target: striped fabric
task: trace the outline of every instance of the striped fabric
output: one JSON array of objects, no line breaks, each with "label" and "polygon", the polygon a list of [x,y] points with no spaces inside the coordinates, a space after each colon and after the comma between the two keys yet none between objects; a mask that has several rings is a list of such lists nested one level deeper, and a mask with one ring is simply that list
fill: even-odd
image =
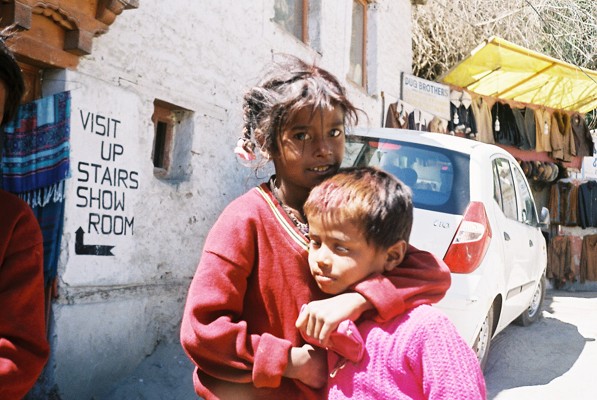
[{"label": "striped fabric", "polygon": [[37,219],[43,234],[44,244],[44,276],[46,287],[56,277],[64,217],[64,181],[70,174],[69,166],[70,146],[70,92],[63,92],[28,103],[21,106],[15,119],[5,126],[5,134],[3,146],[1,183],[3,189],[16,194],[28,203]]},{"label": "striped fabric", "polygon": [[5,127],[5,140],[3,148],[3,180],[2,185],[5,190],[15,193],[22,193],[47,187],[58,183],[69,176],[70,130],[70,92],[63,92],[22,105],[19,109],[17,117]]}]

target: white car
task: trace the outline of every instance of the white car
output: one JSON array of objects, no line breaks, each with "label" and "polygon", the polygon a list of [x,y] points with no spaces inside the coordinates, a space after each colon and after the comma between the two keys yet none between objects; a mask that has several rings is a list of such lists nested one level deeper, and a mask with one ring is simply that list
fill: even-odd
[{"label": "white car", "polygon": [[529,185],[518,163],[509,153],[497,146],[443,134],[384,128],[357,129],[347,136],[347,148],[343,166],[378,166],[394,174],[413,189],[414,221],[410,242],[414,246],[431,252],[444,260],[451,269],[452,283],[444,299],[437,304],[450,318],[466,341],[473,347],[483,368],[487,360],[491,338],[515,320],[526,326],[539,318],[545,292],[545,272],[547,259],[546,242],[540,228],[549,225],[549,211],[544,207],[539,220]]}]

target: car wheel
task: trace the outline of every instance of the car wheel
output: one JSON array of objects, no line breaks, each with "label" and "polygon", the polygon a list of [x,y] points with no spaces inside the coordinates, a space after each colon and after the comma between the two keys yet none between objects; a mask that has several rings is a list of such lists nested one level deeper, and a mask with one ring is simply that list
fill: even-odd
[{"label": "car wheel", "polygon": [[542,275],[538,285],[529,305],[529,306],[515,321],[516,324],[524,326],[527,326],[537,321],[541,315],[541,311],[545,295],[546,288],[545,279],[545,275]]},{"label": "car wheel", "polygon": [[473,345],[473,349],[476,354],[480,364],[482,370],[484,369],[488,358],[492,335],[493,327],[493,321],[494,309],[492,305],[487,314],[483,322],[479,333]]}]

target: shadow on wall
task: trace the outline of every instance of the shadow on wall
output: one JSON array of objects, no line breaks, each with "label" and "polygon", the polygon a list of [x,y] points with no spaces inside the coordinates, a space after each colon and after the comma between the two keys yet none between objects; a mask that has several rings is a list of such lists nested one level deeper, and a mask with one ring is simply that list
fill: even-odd
[{"label": "shadow on wall", "polygon": [[[587,341],[579,332],[576,326],[545,315],[531,326],[525,327],[511,325],[493,339],[485,372],[487,387],[487,398],[491,399],[504,390],[518,387],[544,385],[561,376],[571,369],[579,357]],[[551,304],[552,298],[546,296],[543,310],[548,312],[552,311]]]}]

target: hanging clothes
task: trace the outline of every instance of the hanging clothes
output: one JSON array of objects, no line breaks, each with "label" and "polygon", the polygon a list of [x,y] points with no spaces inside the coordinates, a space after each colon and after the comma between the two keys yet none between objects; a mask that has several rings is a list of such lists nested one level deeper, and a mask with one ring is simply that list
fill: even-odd
[{"label": "hanging clothes", "polygon": [[392,128],[408,129],[408,113],[403,102],[399,101],[389,105],[387,114],[386,118],[385,127]]},{"label": "hanging clothes", "polygon": [[550,152],[552,151],[550,135],[551,129],[551,120],[552,122],[551,113],[546,109],[542,107],[535,111],[536,139],[536,143],[535,150],[538,152]]},{"label": "hanging clothes", "polygon": [[478,133],[477,136],[477,140],[486,143],[494,144],[495,142],[493,134],[492,122],[491,107],[487,100],[486,100],[481,96],[473,96],[471,105],[477,128]]},{"label": "hanging clothes", "polygon": [[570,238],[567,236],[554,236],[549,242],[546,274],[547,278],[554,279],[560,284],[565,282],[574,280],[575,275],[572,269],[572,255]]},{"label": "hanging clothes", "polygon": [[570,162],[572,160],[572,156],[576,156],[576,148],[574,142],[574,137],[572,133],[572,129],[570,123],[570,116],[565,112],[555,110],[552,115],[551,132],[550,131],[551,139],[551,145],[552,149],[551,154],[552,158],[566,162]]},{"label": "hanging clothes", "polygon": [[518,147],[520,146],[520,134],[516,125],[514,115],[511,108],[508,104],[497,101],[491,109],[492,117],[494,139],[496,143]]},{"label": "hanging clothes", "polygon": [[472,99],[471,94],[465,91],[462,96],[461,101],[461,106],[458,111],[459,113],[461,122],[464,126],[464,132],[467,138],[476,139],[478,131],[474,114],[472,104]]},{"label": "hanging clothes", "polygon": [[586,120],[578,113],[574,113],[571,117],[571,126],[574,138],[575,147],[577,156],[582,157],[589,156],[593,156],[594,148],[594,143],[587,124]]},{"label": "hanging clothes", "polygon": [[467,92],[451,91],[450,110],[451,120],[448,124],[448,129],[451,134],[453,134],[469,138],[476,138],[477,132],[476,120],[473,111],[472,103],[473,101],[471,95]]},{"label": "hanging clothes", "polygon": [[549,204],[550,214],[550,219],[552,224],[557,224],[567,226],[578,226],[578,186],[572,182],[560,181],[551,186]]},{"label": "hanging clothes", "polygon": [[427,127],[429,121],[426,114],[425,114],[420,110],[416,109],[408,115],[408,121],[409,121],[408,125],[409,129],[420,131],[427,131]]},{"label": "hanging clothes", "polygon": [[459,133],[463,133],[463,126],[461,125],[458,110],[461,105],[462,92],[454,90],[450,90],[450,119],[448,122],[448,132],[452,135]]},{"label": "hanging clothes", "polygon": [[528,150],[535,149],[536,145],[536,136],[535,113],[530,107],[521,107],[523,108],[513,107],[512,112],[514,116],[516,125],[520,135],[520,141],[519,148],[523,150]]},{"label": "hanging clothes", "polygon": [[30,205],[40,224],[44,240],[44,277],[47,285],[55,277],[58,260],[64,215],[64,181],[70,174],[70,92],[63,92],[28,103],[20,106],[16,118],[5,127],[5,138],[3,153],[3,168],[2,184],[4,189],[18,195]]},{"label": "hanging clothes", "polygon": [[580,282],[585,284],[585,281],[597,281],[597,233],[592,235],[586,235],[583,237],[580,261]]},{"label": "hanging clothes", "polygon": [[442,118],[435,116],[434,116],[428,126],[428,131],[431,132],[440,133],[444,134],[448,133],[448,121]]},{"label": "hanging clothes", "polygon": [[578,203],[579,225],[584,229],[588,227],[597,227],[597,181],[592,180],[579,185],[578,191]]}]

